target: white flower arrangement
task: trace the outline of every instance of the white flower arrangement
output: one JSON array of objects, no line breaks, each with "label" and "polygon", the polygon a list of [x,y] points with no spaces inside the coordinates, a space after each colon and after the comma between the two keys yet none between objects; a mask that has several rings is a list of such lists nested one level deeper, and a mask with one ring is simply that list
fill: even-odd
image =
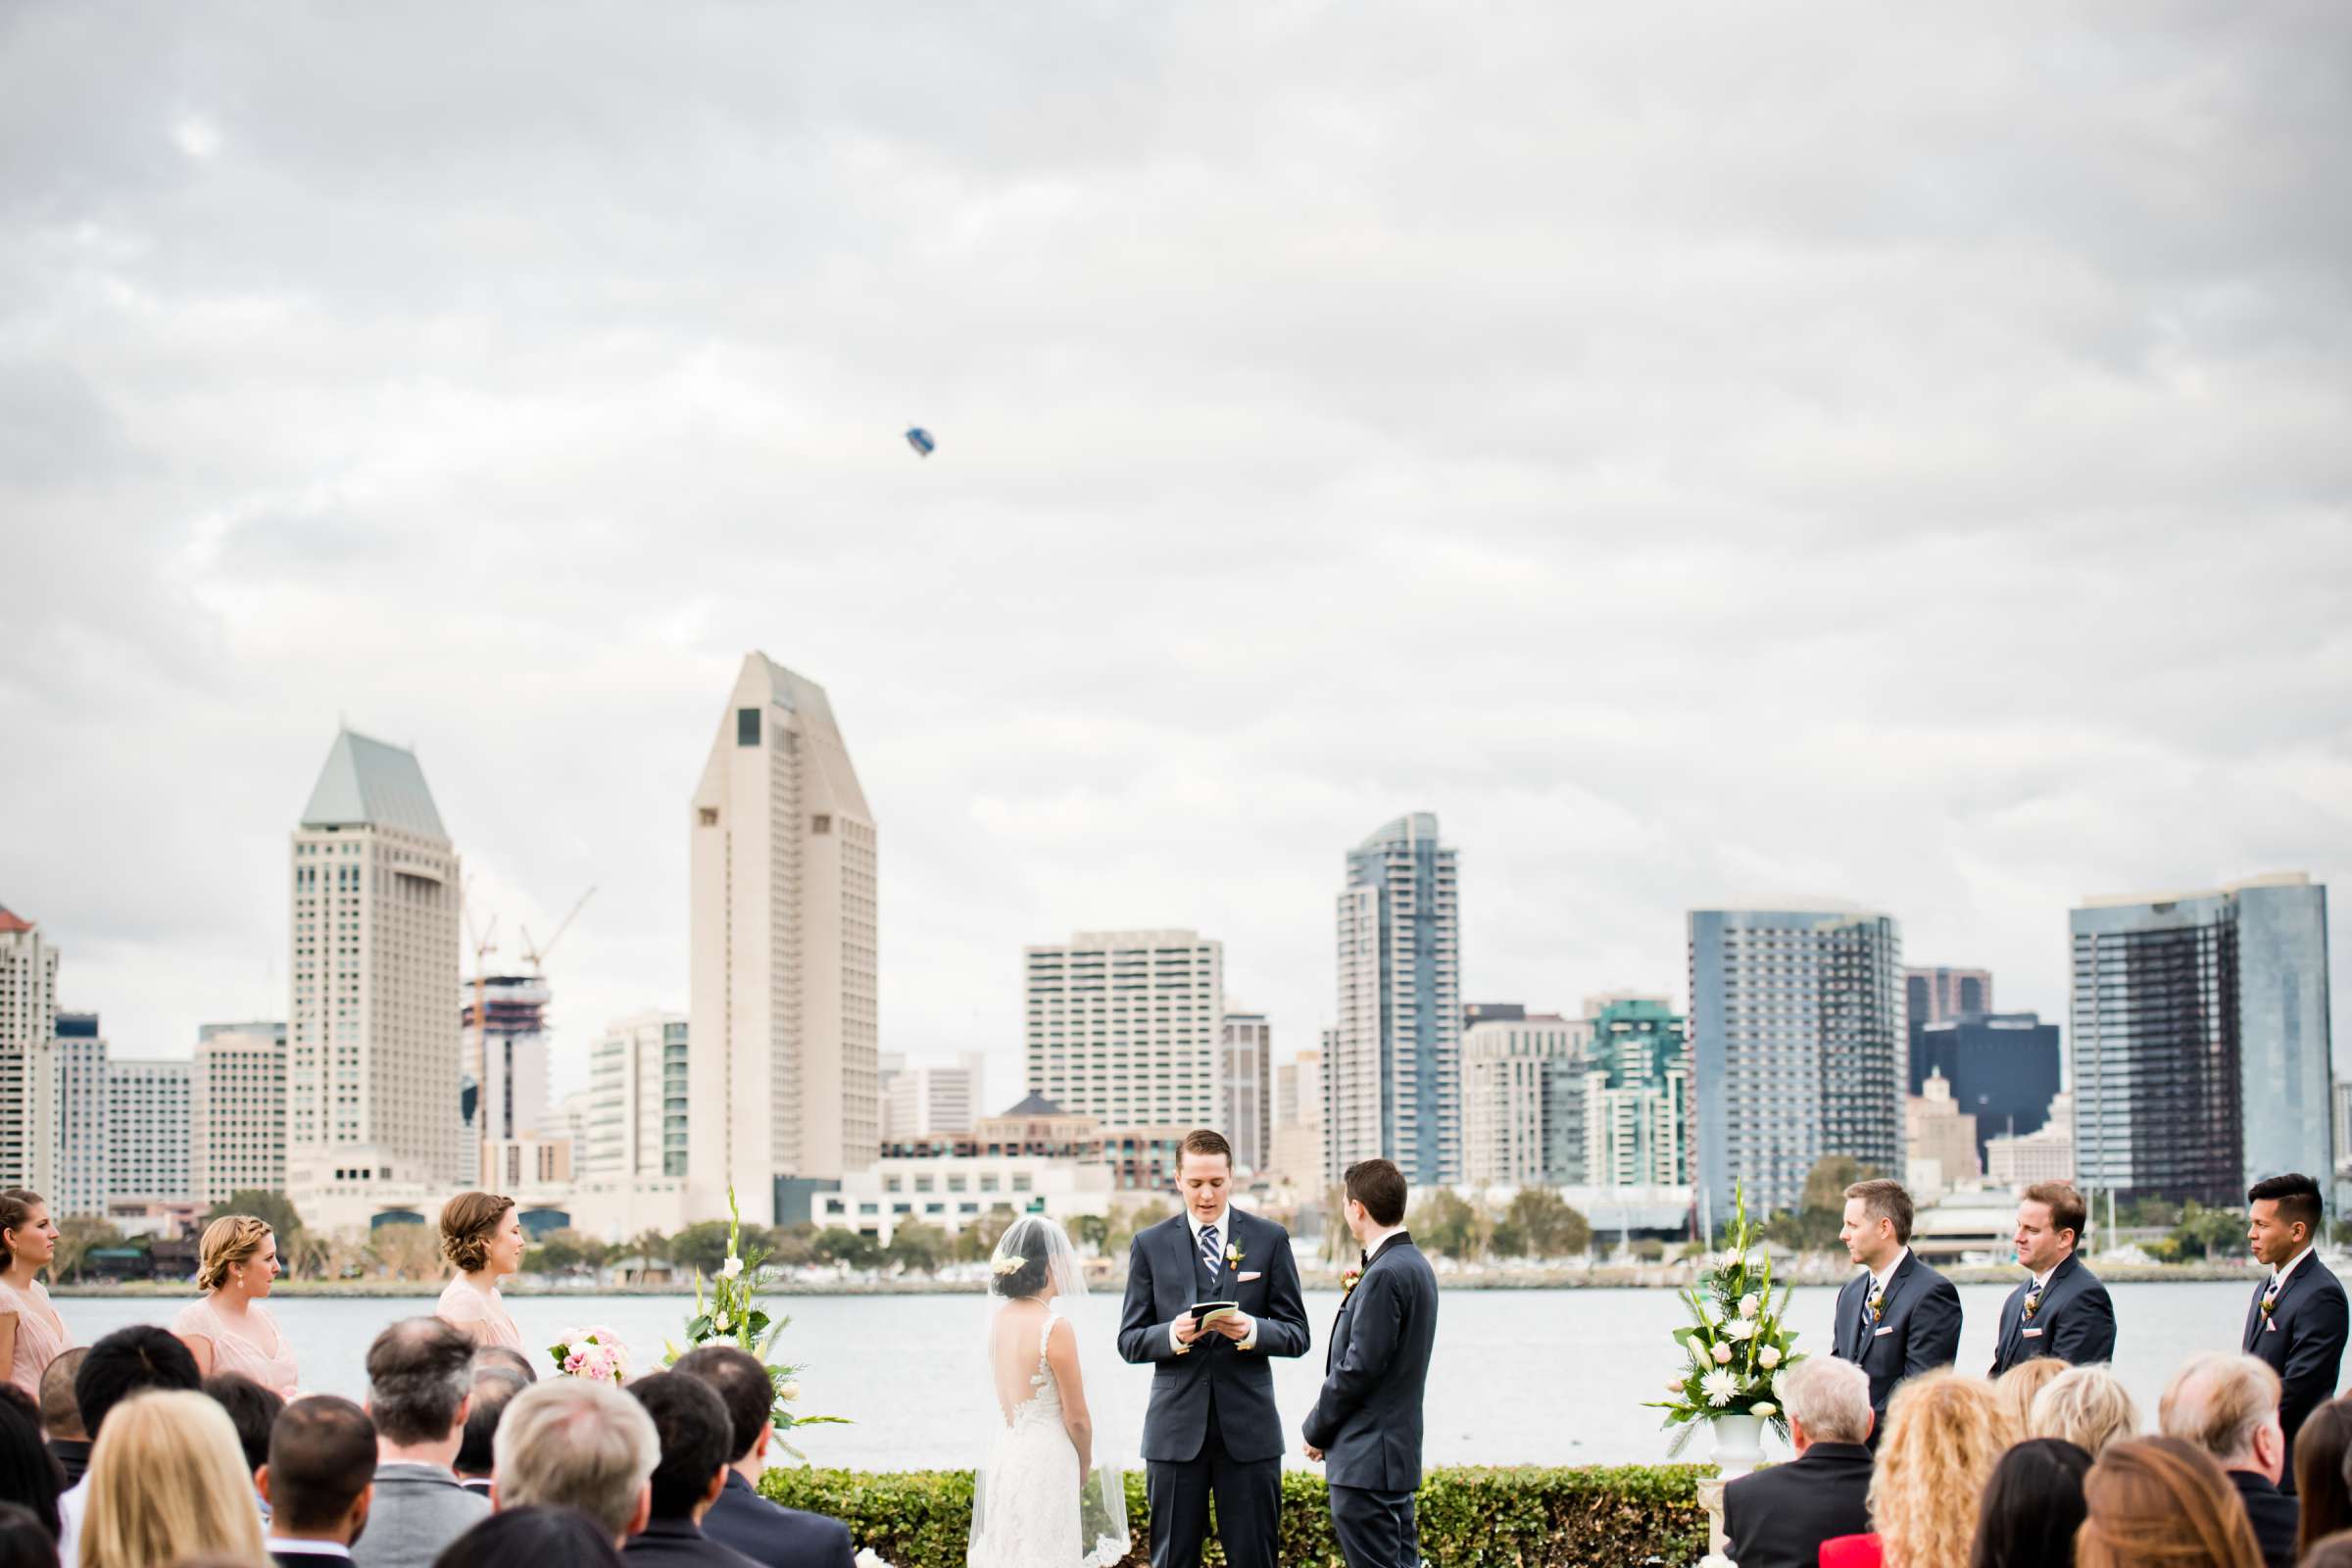
[{"label": "white flower arrangement", "polygon": [[1739,1391],[1738,1378],[1729,1371],[1721,1369],[1704,1374],[1700,1380],[1701,1391],[1710,1406],[1720,1408],[1728,1406]]},{"label": "white flower arrangement", "polygon": [[[719,1344],[732,1346],[754,1356],[767,1372],[773,1391],[770,1415],[778,1446],[798,1460],[806,1457],[784,1436],[799,1426],[840,1423],[847,1418],[800,1414],[786,1407],[799,1397],[799,1385],[792,1379],[802,1366],[769,1360],[775,1341],[790,1319],[773,1317],[760,1304],[758,1287],[766,1251],[757,1246],[745,1251],[738,1206],[731,1186],[728,1193],[730,1218],[725,1258],[710,1282],[708,1298],[701,1269],[695,1271],[694,1312],[685,1329],[690,1347]],[[674,1363],[682,1352],[676,1345],[669,1345],[666,1363]]]},{"label": "white flower arrangement", "polygon": [[1753,1338],[1757,1331],[1756,1322],[1746,1318],[1735,1318],[1724,1325],[1725,1337],[1734,1342],[1743,1342]]},{"label": "white flower arrangement", "polygon": [[1682,1295],[1691,1322],[1672,1332],[1686,1358],[1679,1377],[1669,1381],[1670,1397],[1649,1404],[1666,1412],[1664,1425],[1678,1430],[1670,1449],[1678,1454],[1700,1426],[1722,1415],[1757,1415],[1787,1437],[1786,1414],[1774,1399],[1777,1369],[1803,1358],[1793,1348],[1796,1336],[1785,1323],[1790,1293],[1785,1284],[1775,1298],[1769,1251],[1750,1261],[1759,1239],[1747,1216],[1743,1189],[1738,1191],[1729,1237],[1718,1266],[1705,1269]]},{"label": "white flower arrangement", "polygon": [[1750,1405],[1749,1414],[1769,1419],[1779,1413],[1777,1405],[1769,1401],[1760,1401]]}]

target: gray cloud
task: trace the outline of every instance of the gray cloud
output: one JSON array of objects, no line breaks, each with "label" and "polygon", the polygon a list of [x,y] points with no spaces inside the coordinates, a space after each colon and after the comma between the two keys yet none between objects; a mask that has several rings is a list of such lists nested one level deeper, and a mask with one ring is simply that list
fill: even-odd
[{"label": "gray cloud", "polygon": [[[1451,15],[1314,8],[755,13],[718,7],[309,13],[15,7],[0,27],[0,545],[15,658],[0,669],[0,901],[43,919],[67,951],[67,1000],[103,1008],[121,1047],[182,1053],[203,1019],[283,1010],[283,841],[338,719],[416,745],[484,903],[544,936],[582,887],[602,888],[556,962],[564,1050],[621,1010],[685,1001],[684,808],[736,660],[755,645],[829,686],[883,825],[885,1031],[892,1047],[996,1052],[1000,1093],[1016,1088],[1017,948],[1087,926],[1192,923],[1227,940],[1233,988],[1304,1045],[1330,1014],[1330,904],[1346,846],[1403,809],[1436,808],[1464,854],[1466,989],[1558,1006],[1620,984],[1681,988],[1685,907],[1802,888],[1890,908],[1915,959],[1991,963],[2006,1004],[2064,1010],[2064,909],[2081,895],[2300,866],[2340,885],[2352,874],[2351,229],[2334,164],[2352,129],[2338,9],[2180,6],[1890,15],[1870,7]],[[927,463],[898,441],[909,421],[941,438]]]}]

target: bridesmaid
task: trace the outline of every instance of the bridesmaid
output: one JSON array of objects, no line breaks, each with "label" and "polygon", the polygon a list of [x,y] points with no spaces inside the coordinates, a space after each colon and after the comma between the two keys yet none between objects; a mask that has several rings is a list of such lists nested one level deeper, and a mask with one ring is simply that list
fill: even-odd
[{"label": "bridesmaid", "polygon": [[443,1250],[460,1274],[446,1287],[434,1311],[480,1347],[501,1346],[525,1354],[520,1331],[505,1306],[496,1283],[518,1271],[527,1243],[512,1198],[481,1192],[466,1192],[449,1200],[440,1214]]},{"label": "bridesmaid", "polygon": [[58,1231],[40,1195],[18,1187],[0,1193],[0,1374],[38,1401],[41,1377],[49,1362],[70,1347],[69,1335],[36,1275],[53,1261]]},{"label": "bridesmaid", "polygon": [[201,1237],[198,1286],[207,1294],[181,1310],[172,1324],[172,1332],[187,1345],[203,1376],[236,1372],[290,1401],[297,1396],[298,1374],[295,1353],[270,1312],[263,1304],[281,1269],[271,1227],[255,1216],[231,1215],[212,1221]]}]

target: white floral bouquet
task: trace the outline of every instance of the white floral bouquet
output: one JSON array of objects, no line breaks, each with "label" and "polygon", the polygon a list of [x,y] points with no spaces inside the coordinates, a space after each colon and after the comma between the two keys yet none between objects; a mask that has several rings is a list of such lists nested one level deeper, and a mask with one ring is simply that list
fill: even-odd
[{"label": "white floral bouquet", "polygon": [[614,1331],[607,1327],[587,1326],[566,1331],[549,1350],[561,1374],[618,1385],[624,1383],[630,1370],[630,1359],[626,1345]]},{"label": "white floral bouquet", "polygon": [[[807,1457],[783,1436],[800,1425],[846,1423],[847,1418],[800,1413],[792,1408],[801,1392],[796,1378],[801,1366],[768,1360],[775,1338],[789,1325],[789,1318],[772,1318],[760,1303],[757,1283],[767,1252],[756,1247],[746,1254],[742,1243],[739,1207],[731,1185],[728,1192],[730,1215],[726,1256],[705,1295],[705,1281],[699,1267],[695,1276],[695,1309],[685,1328],[689,1347],[721,1344],[733,1346],[756,1357],[767,1371],[773,1391],[771,1417],[778,1446],[798,1460]],[[666,1361],[673,1364],[682,1352],[670,1344]]]},{"label": "white floral bouquet", "polygon": [[1673,1397],[1648,1403],[1667,1412],[1664,1426],[1681,1428],[1670,1449],[1679,1454],[1702,1422],[1730,1414],[1763,1417],[1780,1436],[1788,1437],[1786,1416],[1775,1396],[1776,1376],[1802,1356],[1792,1348],[1797,1335],[1784,1325],[1790,1293],[1785,1285],[1775,1301],[1768,1251],[1758,1265],[1748,1254],[1759,1239],[1746,1214],[1743,1187],[1736,1189],[1735,1214],[1723,1253],[1681,1295],[1693,1322],[1673,1335],[1685,1353],[1686,1366],[1666,1383]]}]

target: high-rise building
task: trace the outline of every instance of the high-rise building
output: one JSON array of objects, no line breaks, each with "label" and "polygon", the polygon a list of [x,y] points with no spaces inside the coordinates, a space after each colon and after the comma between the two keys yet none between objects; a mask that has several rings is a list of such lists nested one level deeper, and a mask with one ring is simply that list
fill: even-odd
[{"label": "high-rise building", "polygon": [[1592,1033],[1588,1060],[1598,1081],[1588,1083],[1586,1112],[1587,1136],[1583,1181],[1600,1187],[1681,1187],[1690,1183],[1689,1124],[1690,1061],[1686,1018],[1664,998],[1618,993],[1586,1001]]},{"label": "high-rise building", "polygon": [[1586,1067],[1592,1029],[1590,1022],[1511,1007],[1517,1016],[1491,1016],[1469,1025],[1460,1039],[1463,1182],[1482,1187],[1582,1183],[1586,1147]]},{"label": "high-rise building", "polygon": [[1692,910],[1689,917],[1690,1038],[1694,1067],[1701,1220],[1710,1227],[1730,1218],[1735,1184],[1744,1185],[1751,1213],[1796,1207],[1811,1166],[1826,1155],[1847,1155],[1884,1173],[1897,1172],[1903,1159],[1904,1010],[1898,924],[1888,916],[1855,910]]},{"label": "high-rise building", "polygon": [[1463,1175],[1460,1041],[1462,1022],[1456,851],[1441,844],[1436,814],[1417,811],[1387,824],[1347,855],[1347,886],[1337,899],[1338,1018],[1325,1065],[1327,1090],[1327,1176],[1334,1181],[1349,1163],[1376,1155],[1396,1161],[1413,1188],[1457,1182]]},{"label": "high-rise building", "polygon": [[2082,1185],[2128,1200],[2144,1196],[2234,1206],[2251,1183],[2285,1171],[2325,1174],[2334,1158],[2326,889],[2292,872],[2203,891],[2090,899],[2071,912],[2073,1074],[2076,1155]]},{"label": "high-rise building", "polygon": [[54,1051],[59,1140],[54,1187],[46,1191],[54,1216],[102,1216],[106,1213],[108,1194],[107,1132],[107,1068],[109,1053],[97,1013],[61,1011],[56,1015]]},{"label": "high-rise building", "polygon": [[669,1231],[691,1221],[687,1211],[693,1121],[690,1027],[685,1015],[648,1010],[613,1021],[590,1045],[590,1078],[573,1142],[574,1224],[586,1233],[625,1242],[651,1228]]},{"label": "high-rise building", "polygon": [[700,1217],[724,1214],[730,1188],[747,1222],[775,1223],[780,1184],[836,1178],[877,1158],[879,1128],[877,829],[824,689],[755,652],[745,658],[710,748],[690,810],[691,1067],[690,1203]]},{"label": "high-rise building", "polygon": [[1989,1185],[2020,1188],[2041,1182],[2058,1181],[2073,1183],[2077,1177],[2073,1096],[2061,1094],[2048,1105],[2042,1127],[2028,1134],[1995,1136],[1986,1143],[1985,1171]]},{"label": "high-rise building", "polygon": [[1274,1125],[1271,1137],[1268,1173],[1279,1181],[1319,1191],[1325,1186],[1323,1049],[1300,1051],[1294,1059],[1274,1068]]},{"label": "high-rise building", "polygon": [[1962,1110],[1953,1096],[1951,1085],[1938,1072],[1930,1076],[1921,1095],[1906,1098],[1906,1155],[1904,1180],[1918,1200],[1930,1200],[1980,1176],[1977,1117]]},{"label": "high-rise building", "polygon": [[[1941,966],[1914,966],[1903,969],[1908,1021],[1913,1029],[1952,1021],[1968,1015],[1987,1013],[1993,1009],[1992,975],[1987,969]],[[1911,1094],[1921,1093],[1915,1085]]]},{"label": "high-rise building", "polygon": [[190,1180],[193,1199],[210,1206],[244,1191],[282,1193],[286,1189],[287,1072],[288,1029],[284,1022],[256,1021],[201,1025],[191,1069]]},{"label": "high-rise building", "polygon": [[1911,1029],[1911,1095],[1921,1095],[1930,1076],[1938,1074],[1948,1082],[1957,1107],[1975,1117],[1978,1160],[1982,1161],[1990,1137],[2037,1131],[2062,1084],[2062,1054],[2059,1027],[2029,1013],[1971,1013]]},{"label": "high-rise building", "polygon": [[941,1135],[971,1132],[978,1117],[984,1089],[986,1057],[983,1052],[958,1053],[952,1062],[912,1061],[900,1052],[883,1054],[882,1143],[886,1146]]},{"label": "high-rise building", "polygon": [[461,1017],[464,1070],[477,1085],[472,1122],[476,1137],[479,1179],[506,1191],[510,1185],[536,1185],[535,1180],[510,1184],[507,1171],[539,1168],[537,1157],[524,1161],[516,1145],[549,1146],[560,1140],[561,1130],[552,1121],[546,1012],[552,992],[543,975],[483,975],[464,986]]},{"label": "high-rise building", "polygon": [[1271,1088],[1272,1048],[1269,1019],[1261,1012],[1231,1010],[1223,1015],[1219,1058],[1219,1100],[1214,1125],[1224,1131],[1232,1145],[1238,1169],[1249,1172],[1262,1172],[1271,1158],[1273,1115]]},{"label": "high-rise building", "polygon": [[460,1093],[460,862],[413,753],[346,730],[338,734],[291,839],[291,984],[288,1019],[286,1181],[288,1196],[311,1228],[349,1231],[389,1215],[428,1219],[467,1166]]},{"label": "high-rise building", "polygon": [[45,1194],[58,1188],[57,1157],[60,1137],[56,1040],[58,951],[45,941],[37,925],[0,906],[0,1186],[28,1188]]},{"label": "high-rise building", "polygon": [[1078,932],[1067,943],[1028,947],[1024,952],[1026,1088],[1070,1113],[1091,1115],[1106,1126],[1214,1125],[1219,1113],[1220,1034],[1225,1012],[1221,943],[1184,929]]},{"label": "high-rise building", "polygon": [[187,1202],[193,1198],[190,1163],[192,1063],[185,1059],[127,1060],[115,1058],[107,1066],[108,1207]]}]

